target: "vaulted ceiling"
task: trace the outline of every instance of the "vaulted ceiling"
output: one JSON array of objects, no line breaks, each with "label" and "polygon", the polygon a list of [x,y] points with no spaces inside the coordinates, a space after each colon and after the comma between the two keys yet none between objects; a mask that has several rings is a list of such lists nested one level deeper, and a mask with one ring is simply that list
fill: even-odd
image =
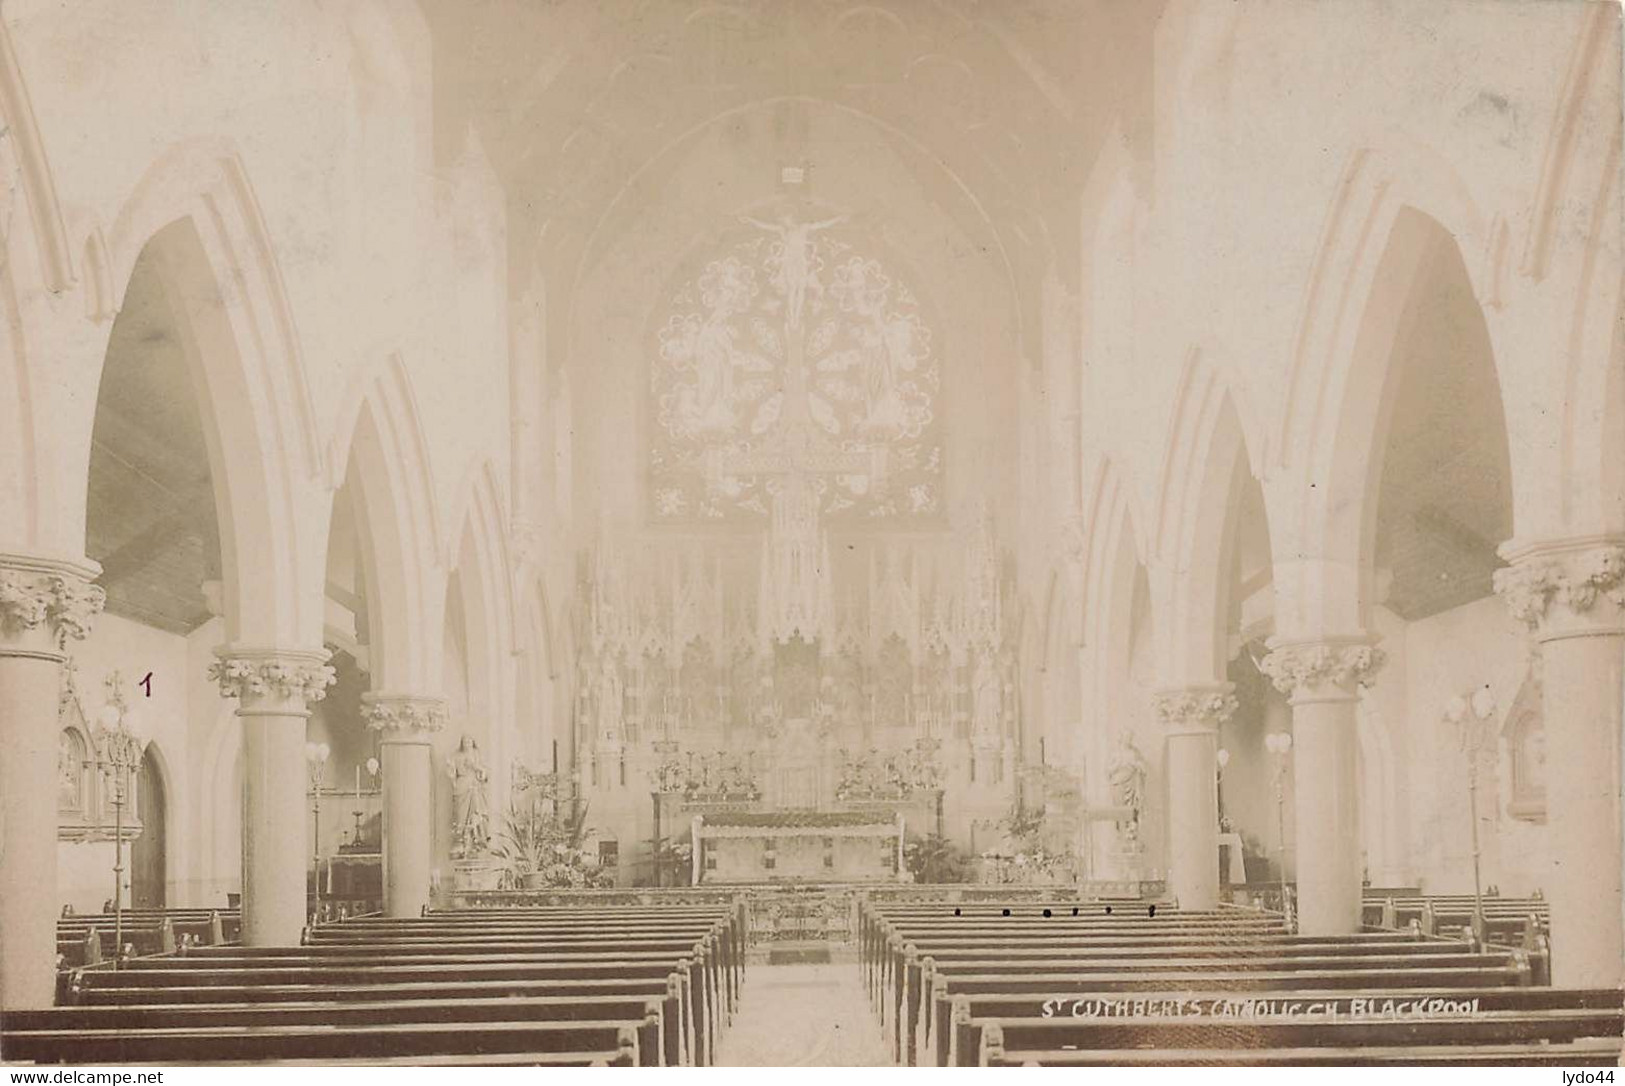
[{"label": "vaulted ceiling", "polygon": [[[1006,251],[1021,295],[1036,307],[1039,281],[1051,268],[1065,278],[1076,265],[1076,199],[1113,117],[1148,100],[1150,36],[1163,4],[1149,0],[902,0],[858,5],[844,0],[742,0],[730,3],[659,0],[422,0],[433,39],[437,149],[454,158],[472,125],[507,190],[510,246],[517,269],[540,266],[553,290],[574,285],[612,205],[634,179],[696,130],[744,105],[799,98],[841,108],[872,121],[883,137],[907,148],[916,169],[938,174],[964,194]],[[786,164],[800,164],[793,121],[777,134]]]}]

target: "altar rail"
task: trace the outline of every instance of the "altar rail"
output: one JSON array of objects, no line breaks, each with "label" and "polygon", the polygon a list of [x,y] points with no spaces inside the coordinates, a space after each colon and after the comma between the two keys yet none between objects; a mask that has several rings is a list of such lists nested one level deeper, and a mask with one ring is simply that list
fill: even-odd
[{"label": "altar rail", "polygon": [[1163,880],[1092,880],[1079,883],[1055,884],[1006,884],[984,883],[944,884],[902,884],[862,888],[862,893],[869,900],[880,903],[895,902],[928,903],[961,903],[995,901],[1064,901],[1129,900],[1160,901],[1167,896]]},{"label": "altar rail", "polygon": [[745,896],[746,887],[737,886],[708,887],[572,889],[496,890],[467,889],[454,891],[451,895],[452,908],[523,908],[549,906],[590,907],[597,905],[604,907],[665,904],[676,905],[706,905],[731,903]]},{"label": "altar rail", "polygon": [[624,906],[747,904],[750,942],[757,944],[812,942],[847,944],[854,942],[860,903],[941,903],[945,905],[984,902],[1079,902],[1095,900],[1156,900],[1162,896],[1162,883],[1097,882],[1066,886],[959,884],[825,883],[758,883],[707,887],[661,888],[510,890],[466,890],[452,894],[453,908],[615,907]]}]

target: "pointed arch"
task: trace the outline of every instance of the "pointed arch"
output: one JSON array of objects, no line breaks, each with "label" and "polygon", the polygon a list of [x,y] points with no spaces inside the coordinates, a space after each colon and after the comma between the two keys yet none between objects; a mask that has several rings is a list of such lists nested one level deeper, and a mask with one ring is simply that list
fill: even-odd
[{"label": "pointed arch", "polygon": [[[469,720],[459,723],[483,745],[490,765],[502,766],[512,757],[514,693],[512,678],[515,638],[512,585],[500,480],[494,462],[488,459],[479,462],[465,478],[455,509],[456,535],[449,538],[442,564],[452,572],[447,579],[448,591],[459,593],[456,603],[462,617],[461,660],[466,673]],[[499,810],[506,801],[507,775],[499,772],[493,782],[491,801]]]},{"label": "pointed arch", "polygon": [[1504,254],[1503,231],[1485,217],[1456,168],[1428,147],[1396,139],[1391,146],[1359,148],[1350,154],[1328,211],[1308,280],[1283,396],[1277,444],[1270,462],[1277,480],[1270,496],[1291,515],[1277,518],[1281,542],[1275,549],[1282,600],[1280,629],[1309,628],[1360,631],[1371,582],[1360,570],[1361,527],[1351,510],[1364,510],[1367,481],[1361,475],[1355,441],[1369,445],[1378,428],[1387,352],[1412,282],[1421,269],[1432,239],[1422,224],[1430,222],[1476,261],[1467,263],[1470,287],[1477,298],[1492,297]]},{"label": "pointed arch", "polygon": [[1278,486],[1283,505],[1295,514],[1284,524],[1291,545],[1275,549],[1283,603],[1277,627],[1289,636],[1296,631],[1330,630],[1358,634],[1368,629],[1375,586],[1376,513],[1387,441],[1401,377],[1395,351],[1412,296],[1423,282],[1454,263],[1472,282],[1456,240],[1442,223],[1412,206],[1402,204],[1386,217],[1387,235],[1373,239],[1374,257],[1363,274],[1363,303],[1338,354],[1325,360],[1315,395],[1296,404],[1315,421],[1302,436],[1303,446]]},{"label": "pointed arch", "polygon": [[1276,454],[1277,466],[1297,465],[1301,473],[1317,470],[1317,438],[1332,426],[1355,355],[1363,317],[1375,292],[1389,289],[1382,273],[1382,260],[1398,219],[1407,208],[1419,210],[1440,224],[1464,252],[1481,259],[1467,264],[1474,294],[1482,299],[1495,293],[1487,288],[1500,255],[1493,228],[1455,168],[1427,146],[1400,140],[1391,147],[1361,147],[1350,154],[1334,194],[1311,267],[1284,394]]},{"label": "pointed arch", "polygon": [[[1119,730],[1134,730],[1134,711],[1148,706],[1131,704],[1137,696],[1132,679],[1136,586],[1145,576],[1145,541],[1138,528],[1139,520],[1134,509],[1134,493],[1110,458],[1101,457],[1089,481],[1085,510],[1088,538],[1086,542],[1082,623],[1087,650],[1084,686],[1088,694],[1084,709],[1087,786],[1096,803],[1109,804],[1106,768]],[[1141,749],[1160,749],[1147,741]]]},{"label": "pointed arch", "polygon": [[115,308],[146,240],[167,224],[186,217],[192,220],[221,285],[220,299],[235,332],[247,377],[271,415],[266,433],[276,435],[279,454],[297,450],[304,476],[319,476],[322,466],[319,430],[304,370],[302,349],[272,240],[244,165],[234,145],[224,139],[196,139],[176,144],[148,168],[107,232],[106,243]]},{"label": "pointed arch", "polygon": [[442,563],[450,569],[461,565],[471,539],[482,572],[488,574],[492,593],[489,604],[503,644],[514,645],[519,639],[510,574],[513,568],[503,484],[497,461],[486,456],[470,468],[459,485],[448,523],[458,527],[456,534],[447,537]]},{"label": "pointed arch", "polygon": [[[118,296],[95,301],[109,311],[119,306],[138,259],[147,256],[176,306],[181,345],[202,423],[219,520],[227,640],[262,645],[313,641],[320,626],[319,578],[307,577],[308,549],[299,529],[307,498],[319,477],[320,457],[297,337],[272,250],[246,174],[231,147],[218,141],[189,141],[170,148],[144,174],[104,235],[93,231],[89,245],[100,288]],[[89,441],[68,452],[76,471],[88,471]],[[90,378],[99,384],[105,348]]]},{"label": "pointed arch", "polygon": [[1224,627],[1236,533],[1235,516],[1242,484],[1256,472],[1241,417],[1228,386],[1198,351],[1192,351],[1178,387],[1169,442],[1163,464],[1153,543],[1152,579],[1161,677],[1168,684],[1224,683],[1228,650]]},{"label": "pointed arch", "polygon": [[344,416],[346,439],[330,461],[336,476],[333,485],[350,484],[356,497],[357,527],[369,596],[370,659],[374,690],[431,694],[439,693],[441,621],[445,595],[445,568],[428,451],[409,376],[399,354],[391,354],[371,377],[359,385]]},{"label": "pointed arch", "polygon": [[[1595,5],[1587,10],[1565,75],[1542,158],[1540,175],[1523,242],[1520,271],[1536,281],[1545,278],[1560,231],[1570,224],[1563,223],[1564,210],[1588,209],[1594,195],[1616,171],[1620,137],[1619,67],[1611,60],[1619,55],[1620,13],[1610,5]],[[1598,155],[1587,140],[1603,140],[1609,149]]]}]

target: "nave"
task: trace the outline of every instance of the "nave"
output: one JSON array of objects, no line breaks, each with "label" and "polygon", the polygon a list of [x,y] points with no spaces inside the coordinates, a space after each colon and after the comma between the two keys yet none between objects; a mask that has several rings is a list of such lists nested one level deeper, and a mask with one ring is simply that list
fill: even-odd
[{"label": "nave", "polygon": [[[1605,1006],[1625,981],[1625,270],[1619,5],[1588,0],[331,0],[0,0],[0,1045],[5,1059],[740,1064],[1564,1060],[1619,1039]],[[1234,990],[1280,996],[1242,1030],[1224,1008]]]},{"label": "nave", "polygon": [[[1552,987],[1548,947],[1530,914],[1522,947],[1478,940],[1474,922],[1448,936],[1425,933],[1417,921],[1340,936],[1296,935],[1287,917],[1257,909],[1180,910],[1175,904],[1028,895],[1009,900],[926,891],[905,897],[858,898],[856,946],[829,946],[819,962],[787,962],[752,929],[750,902],[694,907],[672,900],[619,908],[526,907],[436,912],[410,921],[367,916],[313,928],[300,948],[258,948],[185,942],[179,950],[66,968],[56,1009],[5,1014],[0,1045],[12,1062],[141,1064],[342,1062],[495,1065],[782,1066],[1583,1065],[1617,1057],[1625,1030],[1625,991]],[[1449,901],[1427,901],[1423,916],[1451,915]],[[1400,911],[1390,898],[1377,906],[1385,923]]]}]

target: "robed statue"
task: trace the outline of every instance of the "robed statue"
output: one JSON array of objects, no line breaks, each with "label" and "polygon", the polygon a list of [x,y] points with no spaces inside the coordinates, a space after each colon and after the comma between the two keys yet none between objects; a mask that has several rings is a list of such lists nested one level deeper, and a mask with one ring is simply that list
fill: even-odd
[{"label": "robed statue", "polygon": [[473,736],[464,734],[457,750],[447,762],[447,772],[452,782],[453,829],[450,854],[455,858],[472,857],[485,851],[489,838],[489,815],[486,791],[488,772]]},{"label": "robed statue", "polygon": [[1119,734],[1118,749],[1108,771],[1108,780],[1114,806],[1124,809],[1125,815],[1117,824],[1119,833],[1125,846],[1131,848],[1138,847],[1140,823],[1144,808],[1147,767],[1145,760],[1134,744],[1132,734],[1126,729]]}]

